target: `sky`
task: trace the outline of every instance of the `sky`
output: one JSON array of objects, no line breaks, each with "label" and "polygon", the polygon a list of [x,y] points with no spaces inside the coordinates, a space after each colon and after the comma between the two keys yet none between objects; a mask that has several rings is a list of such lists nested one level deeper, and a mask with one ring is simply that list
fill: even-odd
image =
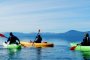
[{"label": "sky", "polygon": [[56,33],[61,32],[65,32],[71,30],[86,31],[90,31],[90,0],[0,0],[0,32],[37,32],[38,29],[41,29],[41,32],[52,32]]}]

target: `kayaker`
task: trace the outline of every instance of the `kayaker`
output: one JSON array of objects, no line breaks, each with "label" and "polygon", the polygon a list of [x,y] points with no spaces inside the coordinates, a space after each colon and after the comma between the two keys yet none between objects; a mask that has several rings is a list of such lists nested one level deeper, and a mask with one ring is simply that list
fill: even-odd
[{"label": "kayaker", "polygon": [[42,38],[39,34],[37,37],[36,35],[36,40],[33,42],[37,43],[41,43],[42,39]]},{"label": "kayaker", "polygon": [[84,38],[82,43],[81,41],[81,45],[84,46],[90,46],[90,41],[89,34],[87,33],[85,33],[85,37]]},{"label": "kayaker", "polygon": [[41,43],[42,39],[41,35],[40,34],[40,30],[39,28],[38,33],[34,42],[37,43]]},{"label": "kayaker", "polygon": [[[20,40],[15,36],[14,36],[12,32],[10,32],[10,36],[7,41],[8,42],[10,43],[8,44],[20,44]],[[18,41],[18,42],[17,43],[17,41]]]}]

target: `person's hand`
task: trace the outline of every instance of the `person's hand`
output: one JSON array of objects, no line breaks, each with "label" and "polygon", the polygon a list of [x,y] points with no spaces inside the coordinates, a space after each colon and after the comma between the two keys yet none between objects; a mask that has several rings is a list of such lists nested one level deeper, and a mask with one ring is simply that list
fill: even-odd
[{"label": "person's hand", "polygon": [[82,44],[78,44],[76,45],[80,45]]},{"label": "person's hand", "polygon": [[6,40],[5,43],[7,44]]}]

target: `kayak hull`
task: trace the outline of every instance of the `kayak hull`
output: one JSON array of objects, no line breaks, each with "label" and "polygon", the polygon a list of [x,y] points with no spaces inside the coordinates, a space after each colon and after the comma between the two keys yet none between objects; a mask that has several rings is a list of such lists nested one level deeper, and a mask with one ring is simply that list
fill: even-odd
[{"label": "kayak hull", "polygon": [[4,48],[13,49],[21,49],[21,45],[11,44],[9,44],[3,43]]},{"label": "kayak hull", "polygon": [[82,51],[90,51],[90,46],[85,46],[77,45],[77,43],[71,43],[71,45],[70,43],[71,47],[76,46],[75,50]]},{"label": "kayak hull", "polygon": [[21,45],[25,47],[53,47],[54,45],[55,44],[49,43],[39,43],[27,42],[20,42]]}]

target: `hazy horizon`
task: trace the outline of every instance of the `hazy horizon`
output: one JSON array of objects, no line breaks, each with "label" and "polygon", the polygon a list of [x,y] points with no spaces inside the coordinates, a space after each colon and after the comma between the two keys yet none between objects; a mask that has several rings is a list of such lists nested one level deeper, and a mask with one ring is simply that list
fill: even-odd
[{"label": "hazy horizon", "polygon": [[[85,32],[89,32],[90,30],[86,31],[74,30],[66,30],[68,31],[60,32],[45,32],[41,31],[40,33],[65,33],[70,31],[74,31]],[[13,33],[38,33],[38,29],[37,31],[31,32],[26,32],[22,31],[24,32],[18,32],[20,31],[16,32],[14,30]],[[1,33],[9,33],[13,31],[7,32],[8,31],[6,31],[4,32],[0,32]]]}]

